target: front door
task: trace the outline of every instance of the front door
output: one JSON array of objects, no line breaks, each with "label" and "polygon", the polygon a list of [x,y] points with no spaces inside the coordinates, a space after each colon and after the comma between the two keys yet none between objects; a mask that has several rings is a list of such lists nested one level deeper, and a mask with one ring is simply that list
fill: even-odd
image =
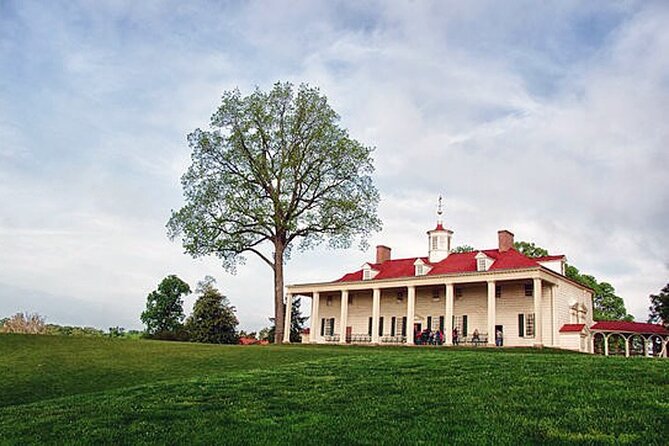
[{"label": "front door", "polygon": [[503,346],[503,325],[496,325],[495,328],[495,332],[494,334],[495,338],[495,342],[497,346]]},{"label": "front door", "polygon": [[352,334],[352,328],[351,326],[347,326],[346,329],[346,342],[349,343],[351,342]]}]

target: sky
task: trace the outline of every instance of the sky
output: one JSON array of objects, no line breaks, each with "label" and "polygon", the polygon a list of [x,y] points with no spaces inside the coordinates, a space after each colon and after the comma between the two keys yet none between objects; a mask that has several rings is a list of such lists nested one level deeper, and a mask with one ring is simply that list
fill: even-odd
[{"label": "sky", "polygon": [[[498,229],[510,229],[518,240],[532,241],[555,254],[565,254],[573,266],[613,285],[636,320],[646,320],[650,293],[657,293],[669,280],[669,175],[669,2],[465,1],[305,1],[223,2],[0,0],[0,318],[21,311],[39,312],[53,323],[138,329],[147,294],[168,274],[176,274],[193,286],[208,274],[237,309],[241,329],[256,330],[266,326],[273,310],[271,269],[253,257],[233,275],[224,272],[216,258],[193,259],[184,254],[179,241],[169,241],[165,226],[171,211],[183,205],[180,179],[191,159],[185,135],[197,128],[206,128],[225,91],[238,87],[243,93],[270,88],[277,80],[319,86],[353,138],[375,148],[375,181],[382,197],[378,213],[385,227],[371,238],[369,251],[316,249],[294,254],[286,266],[286,283],[333,280],[374,258],[373,245],[390,245],[395,258],[427,255],[427,230],[434,226],[437,196],[445,196],[445,224],[454,231],[453,243],[495,249]],[[195,297],[186,298],[187,313]]]}]

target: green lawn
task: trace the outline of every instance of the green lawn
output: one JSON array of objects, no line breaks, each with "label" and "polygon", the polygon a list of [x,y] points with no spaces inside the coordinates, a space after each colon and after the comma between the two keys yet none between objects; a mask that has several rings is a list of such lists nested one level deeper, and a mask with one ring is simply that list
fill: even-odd
[{"label": "green lawn", "polygon": [[640,358],[605,358],[546,350],[528,350],[332,347],[232,347],[158,342],[35,336],[0,335],[0,444],[50,443],[123,444],[169,443],[246,444],[539,444],[669,444],[669,361]]}]

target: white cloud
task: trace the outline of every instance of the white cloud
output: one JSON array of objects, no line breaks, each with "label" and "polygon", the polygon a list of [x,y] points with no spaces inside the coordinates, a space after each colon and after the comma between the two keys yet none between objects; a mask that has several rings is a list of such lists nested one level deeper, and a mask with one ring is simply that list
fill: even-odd
[{"label": "white cloud", "polygon": [[[353,136],[374,147],[384,229],[371,242],[392,245],[394,257],[425,254],[425,231],[433,225],[436,195],[446,195],[446,221],[455,231],[455,244],[495,247],[497,228],[510,228],[518,237],[566,254],[577,267],[613,284],[637,317],[645,318],[647,295],[665,285],[667,274],[665,222],[669,220],[669,185],[663,168],[669,161],[667,129],[662,120],[669,110],[668,12],[661,4],[590,5],[568,2],[530,7],[516,2],[492,14],[492,4],[406,2],[402,3],[259,3],[203,9],[194,3],[167,8],[163,3],[84,4],[61,11],[59,7],[18,1],[0,29],[0,65],[11,68],[0,73],[0,279],[0,314],[17,311],[38,302],[45,313],[65,302],[85,302],[80,312],[61,313],[62,322],[136,326],[146,295],[167,274],[176,273],[193,285],[206,274],[214,275],[237,308],[244,328],[261,328],[272,311],[270,269],[253,258],[234,277],[223,273],[216,259],[192,260],[166,238],[164,225],[171,209],[181,205],[179,178],[190,160],[184,136],[196,127],[206,127],[223,91],[238,86],[246,93],[256,84],[266,88],[277,80],[307,81],[321,87]],[[288,283],[335,279],[374,256],[353,250],[336,252],[320,249],[293,256],[286,271]],[[26,301],[14,299],[17,289],[25,291]]]}]

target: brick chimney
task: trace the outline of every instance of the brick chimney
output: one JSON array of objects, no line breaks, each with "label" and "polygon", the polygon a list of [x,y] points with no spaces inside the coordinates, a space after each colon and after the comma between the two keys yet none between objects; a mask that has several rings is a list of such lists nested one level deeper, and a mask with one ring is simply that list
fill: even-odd
[{"label": "brick chimney", "polygon": [[498,230],[498,248],[500,252],[504,252],[509,250],[513,248],[514,242],[514,234],[507,230]]},{"label": "brick chimney", "polygon": [[383,263],[391,259],[391,248],[383,245],[378,245],[376,248],[376,263],[379,264]]}]

